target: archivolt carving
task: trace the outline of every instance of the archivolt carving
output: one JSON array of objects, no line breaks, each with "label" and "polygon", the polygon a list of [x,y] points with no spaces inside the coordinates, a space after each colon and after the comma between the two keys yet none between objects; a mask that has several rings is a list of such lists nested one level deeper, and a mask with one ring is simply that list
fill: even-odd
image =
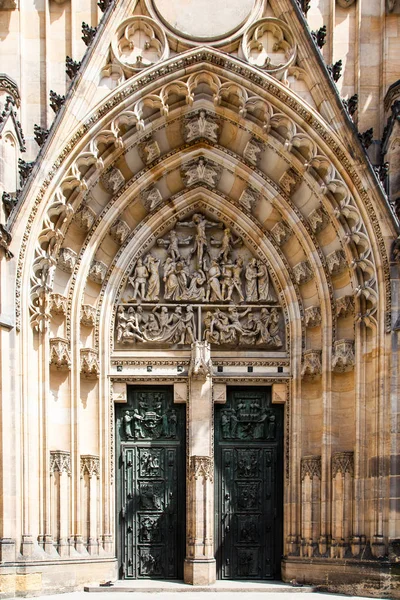
[{"label": "archivolt carving", "polygon": [[282,221],[279,221],[271,230],[272,234],[276,240],[279,246],[283,245],[289,238],[292,234],[292,229]]},{"label": "archivolt carving", "polygon": [[97,377],[99,376],[100,370],[97,352],[90,348],[81,348],[80,353],[80,370],[83,375],[88,378]]},{"label": "archivolt carving", "polygon": [[[85,181],[86,172],[81,168],[84,162],[91,163],[97,168],[101,168],[100,155],[103,151],[100,142],[120,145],[121,137],[144,128],[143,111],[144,107],[149,107],[164,114],[169,112],[169,100],[171,91],[184,98],[187,104],[191,104],[198,85],[206,81],[216,105],[224,99],[225,103],[232,95],[236,95],[237,100],[235,104],[230,103],[234,110],[238,110],[244,115],[249,114],[266,130],[273,132],[276,139],[292,142],[293,149],[298,153],[299,148],[308,148],[304,156],[311,156],[316,150],[299,136],[305,132],[286,115],[277,112],[264,100],[247,91],[245,87],[211,73],[204,72],[192,74],[180,81],[166,84],[160,88],[158,93],[143,97],[132,103],[131,107],[114,118],[103,134],[97,136],[88,146],[88,153],[92,152],[92,157],[88,157],[72,165],[68,174],[60,184],[57,194],[57,202],[73,215],[72,200],[76,206],[78,196],[88,187]],[[42,318],[46,318],[46,304],[44,300],[46,285],[51,289],[53,256],[57,255],[54,249],[61,244],[63,235],[68,225],[69,216],[60,220],[58,229],[53,218],[51,228],[58,239],[53,243],[47,256],[43,256],[43,248],[38,249],[36,274],[32,279],[32,295],[31,300],[32,322],[36,327]],[[339,207],[338,217],[347,219],[346,214],[360,216],[355,202],[351,199],[346,185],[339,180],[338,175],[319,149],[310,161],[307,172],[323,181],[327,191],[333,200],[334,207]],[[298,115],[312,123],[316,131],[327,136],[320,123],[303,107],[298,106]],[[368,285],[364,279],[359,288],[368,287],[375,293],[377,278],[375,272],[373,278],[368,271],[367,279]],[[348,160],[335,143],[331,142],[331,148],[336,151],[344,167],[352,170]],[[375,231],[380,238],[379,245],[382,256],[386,257],[383,239],[379,232],[379,225],[375,217],[372,221]],[[279,98],[292,109],[296,104],[292,97],[279,91]],[[369,211],[372,206],[363,189],[362,196]],[[57,162],[55,168],[59,166],[66,155],[71,149],[71,144]],[[363,311],[371,315],[374,309],[367,303]],[[356,187],[360,182],[357,173],[351,171]],[[91,126],[97,119],[93,116],[86,127]],[[215,56],[210,52],[206,59],[213,61]],[[269,84],[269,92],[274,92],[274,85]],[[226,68],[231,68],[230,61],[226,59]],[[357,271],[361,277],[363,263]],[[387,298],[391,297],[386,284]],[[106,107],[111,108],[112,100]],[[17,268],[22,269],[21,261]],[[185,62],[183,58],[176,63]],[[55,210],[62,210],[59,205]],[[91,168],[87,173],[93,174]]]},{"label": "archivolt carving", "polygon": [[50,338],[50,365],[55,367],[60,370],[65,369],[71,369],[71,360],[69,348],[69,343],[67,339],[61,338]]},{"label": "archivolt carving", "polygon": [[130,228],[128,224],[122,219],[118,219],[113,225],[110,230],[110,234],[112,238],[117,244],[122,245],[128,236],[130,232]]},{"label": "archivolt carving", "polygon": [[346,317],[354,312],[354,298],[351,296],[342,296],[336,300],[336,317]]},{"label": "archivolt carving", "polygon": [[214,116],[204,110],[200,110],[197,114],[186,117],[184,124],[184,135],[185,141],[189,143],[197,139],[204,138],[214,142],[218,142],[218,135],[219,125]]},{"label": "archivolt carving", "polygon": [[322,375],[322,371],[321,354],[321,350],[311,350],[304,351],[303,360],[303,364],[301,373],[302,377],[313,379]]},{"label": "archivolt carving", "polygon": [[56,294],[52,293],[50,297],[49,305],[49,309],[52,315],[59,314],[65,315],[67,310],[67,301],[66,297],[60,294]]},{"label": "archivolt carving", "polygon": [[239,203],[247,212],[252,213],[260,197],[260,194],[250,187],[246,187],[243,191],[239,199]]},{"label": "archivolt carving", "polygon": [[354,347],[354,341],[350,340],[343,339],[335,341],[334,346],[334,350],[332,360],[332,366],[334,371],[342,373],[342,372],[349,371],[353,369],[355,364]]},{"label": "archivolt carving", "polygon": [[312,307],[308,307],[305,311],[305,320],[306,326],[311,328],[319,326],[321,323],[321,311],[320,307],[314,306],[310,306]]},{"label": "archivolt carving", "polygon": [[90,305],[82,305],[81,310],[81,315],[80,320],[81,324],[87,327],[93,327],[95,323],[96,317],[96,308]]}]

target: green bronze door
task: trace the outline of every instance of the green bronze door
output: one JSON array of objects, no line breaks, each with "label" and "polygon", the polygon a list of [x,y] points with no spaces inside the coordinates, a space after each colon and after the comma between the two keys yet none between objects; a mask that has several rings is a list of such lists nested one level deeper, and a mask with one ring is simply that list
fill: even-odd
[{"label": "green bronze door", "polygon": [[215,407],[216,475],[216,536],[217,573],[220,579],[275,579],[280,577],[280,560],[282,553],[282,471],[283,467],[282,450],[283,413],[282,406],[271,405],[271,388],[244,387],[229,390],[227,404]]},{"label": "green bronze door", "polygon": [[173,405],[173,387],[139,387],[129,386],[128,391],[128,404],[118,406],[116,416],[119,459],[118,503],[118,544],[121,577],[125,579],[149,578],[160,579],[182,579],[185,540],[185,407]]}]

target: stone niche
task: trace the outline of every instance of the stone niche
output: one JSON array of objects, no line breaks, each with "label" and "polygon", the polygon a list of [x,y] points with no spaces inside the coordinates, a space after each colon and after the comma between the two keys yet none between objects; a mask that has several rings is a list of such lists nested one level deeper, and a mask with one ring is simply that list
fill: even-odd
[{"label": "stone niche", "polygon": [[283,352],[286,348],[283,315],[267,264],[259,256],[255,257],[239,235],[222,222],[212,220],[202,212],[197,212],[179,221],[168,231],[158,238],[149,250],[138,256],[126,276],[126,284],[121,294],[115,317],[115,349],[181,348],[188,347],[195,341],[208,341],[211,346],[230,349],[247,348]]}]

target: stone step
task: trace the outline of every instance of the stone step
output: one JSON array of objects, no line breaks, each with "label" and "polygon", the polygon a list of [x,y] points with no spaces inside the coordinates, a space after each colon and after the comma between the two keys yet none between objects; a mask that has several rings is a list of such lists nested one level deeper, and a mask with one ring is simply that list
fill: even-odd
[{"label": "stone step", "polygon": [[218,581],[214,584],[205,586],[199,585],[193,586],[180,581],[140,580],[126,580],[122,581],[118,581],[109,586],[97,584],[89,585],[84,587],[84,592],[100,592],[104,593],[115,592],[124,592],[128,593],[149,592],[153,593],[168,592],[230,592],[237,592],[241,593],[250,592],[273,593],[312,593],[315,589],[310,586],[294,585],[276,581],[271,582],[257,581]]}]

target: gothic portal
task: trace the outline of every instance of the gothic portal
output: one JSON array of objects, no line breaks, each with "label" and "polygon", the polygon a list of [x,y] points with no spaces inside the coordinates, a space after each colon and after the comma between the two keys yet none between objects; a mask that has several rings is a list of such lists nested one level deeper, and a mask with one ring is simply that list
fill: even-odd
[{"label": "gothic portal", "polygon": [[59,589],[60,572],[71,589],[92,581],[159,578],[209,586],[216,578],[242,580],[295,579],[334,590],[395,595],[397,590],[400,537],[398,362],[398,234],[399,62],[399,8],[397,0],[377,3],[373,0],[232,0],[228,2],[184,0],[80,0],[79,15],[70,0],[40,2],[0,0],[0,24],[5,74],[0,75],[0,182],[3,188],[0,233],[1,450],[0,581],[2,596],[23,595]]}]

